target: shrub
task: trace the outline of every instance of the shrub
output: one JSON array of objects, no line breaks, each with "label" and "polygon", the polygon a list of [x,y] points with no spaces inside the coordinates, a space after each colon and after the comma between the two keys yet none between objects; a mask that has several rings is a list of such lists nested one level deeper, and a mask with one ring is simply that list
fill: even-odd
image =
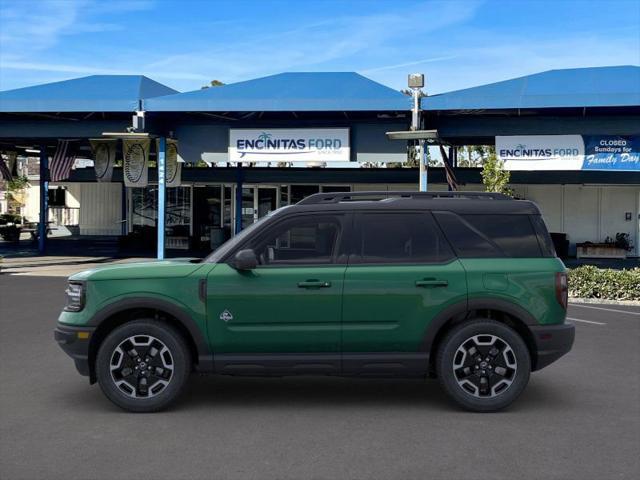
[{"label": "shrub", "polygon": [[573,297],[588,298],[596,298],[612,300],[640,300],[640,268],[616,270],[610,269],[600,269],[594,266],[585,265],[570,270],[568,275],[569,295]]}]

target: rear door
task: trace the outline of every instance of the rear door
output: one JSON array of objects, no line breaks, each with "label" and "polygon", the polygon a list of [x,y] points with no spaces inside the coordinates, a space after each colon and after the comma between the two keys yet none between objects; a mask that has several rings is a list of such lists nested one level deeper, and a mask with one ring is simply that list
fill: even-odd
[{"label": "rear door", "polygon": [[343,366],[345,373],[373,373],[414,370],[419,371],[427,368],[426,353],[422,351],[421,344],[430,321],[445,308],[459,302],[466,302],[467,289],[464,269],[456,258],[430,213],[422,211],[390,212],[355,213],[354,243],[345,276],[343,302],[343,332],[342,336]]}]

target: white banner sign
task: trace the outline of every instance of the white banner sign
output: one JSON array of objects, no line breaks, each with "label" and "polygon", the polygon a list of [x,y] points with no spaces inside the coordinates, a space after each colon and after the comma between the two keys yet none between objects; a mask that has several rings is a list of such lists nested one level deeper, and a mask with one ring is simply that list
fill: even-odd
[{"label": "white banner sign", "polygon": [[117,141],[116,139],[90,139],[90,142],[93,154],[95,176],[98,182],[111,182],[116,153]]},{"label": "white banner sign", "polygon": [[581,170],[585,152],[583,137],[579,135],[539,135],[537,136],[496,136],[496,153],[499,159],[504,160],[506,170]]},{"label": "white banner sign", "polygon": [[229,162],[321,162],[350,161],[349,128],[325,128],[323,129],[230,129],[229,153]]},{"label": "white banner sign", "polygon": [[125,187],[143,187],[148,185],[148,166],[150,139],[123,139],[123,147],[124,167],[123,167]]}]

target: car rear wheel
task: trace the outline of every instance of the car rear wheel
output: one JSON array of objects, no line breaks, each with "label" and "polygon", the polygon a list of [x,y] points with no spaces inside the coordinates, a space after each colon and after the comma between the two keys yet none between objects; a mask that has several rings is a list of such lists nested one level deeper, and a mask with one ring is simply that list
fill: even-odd
[{"label": "car rear wheel", "polygon": [[99,348],[96,360],[96,371],[98,383],[106,396],[116,405],[130,412],[152,412],[164,409],[174,401],[183,389],[191,369],[191,361],[189,351],[182,336],[173,328],[161,322],[149,319],[142,319],[127,323],[113,330],[105,339]]},{"label": "car rear wheel", "polygon": [[440,383],[445,391],[454,401],[467,410],[482,412],[497,411],[510,405],[522,392],[528,383],[531,367],[530,355],[526,345],[518,333],[506,325],[496,321],[487,319],[478,319],[465,322],[452,329],[444,339],[438,351],[436,368]]}]

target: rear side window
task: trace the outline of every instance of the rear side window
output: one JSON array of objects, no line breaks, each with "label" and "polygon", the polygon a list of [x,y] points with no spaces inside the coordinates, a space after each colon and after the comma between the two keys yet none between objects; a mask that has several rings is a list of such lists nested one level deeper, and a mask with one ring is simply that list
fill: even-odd
[{"label": "rear side window", "polygon": [[528,215],[458,215],[451,212],[436,212],[436,217],[447,237],[460,257],[472,258],[493,257],[512,257],[516,258],[541,257],[541,251],[534,227]]},{"label": "rear side window", "polygon": [[530,218],[535,230],[538,237],[539,244],[542,251],[542,255],[546,257],[555,257],[556,253],[554,245],[551,237],[545,225],[541,215],[531,215]]},{"label": "rear side window", "polygon": [[392,264],[434,263],[442,263],[454,258],[452,250],[430,214],[423,212],[399,212],[397,213],[363,213],[356,216],[357,234],[353,261],[357,263]]}]

